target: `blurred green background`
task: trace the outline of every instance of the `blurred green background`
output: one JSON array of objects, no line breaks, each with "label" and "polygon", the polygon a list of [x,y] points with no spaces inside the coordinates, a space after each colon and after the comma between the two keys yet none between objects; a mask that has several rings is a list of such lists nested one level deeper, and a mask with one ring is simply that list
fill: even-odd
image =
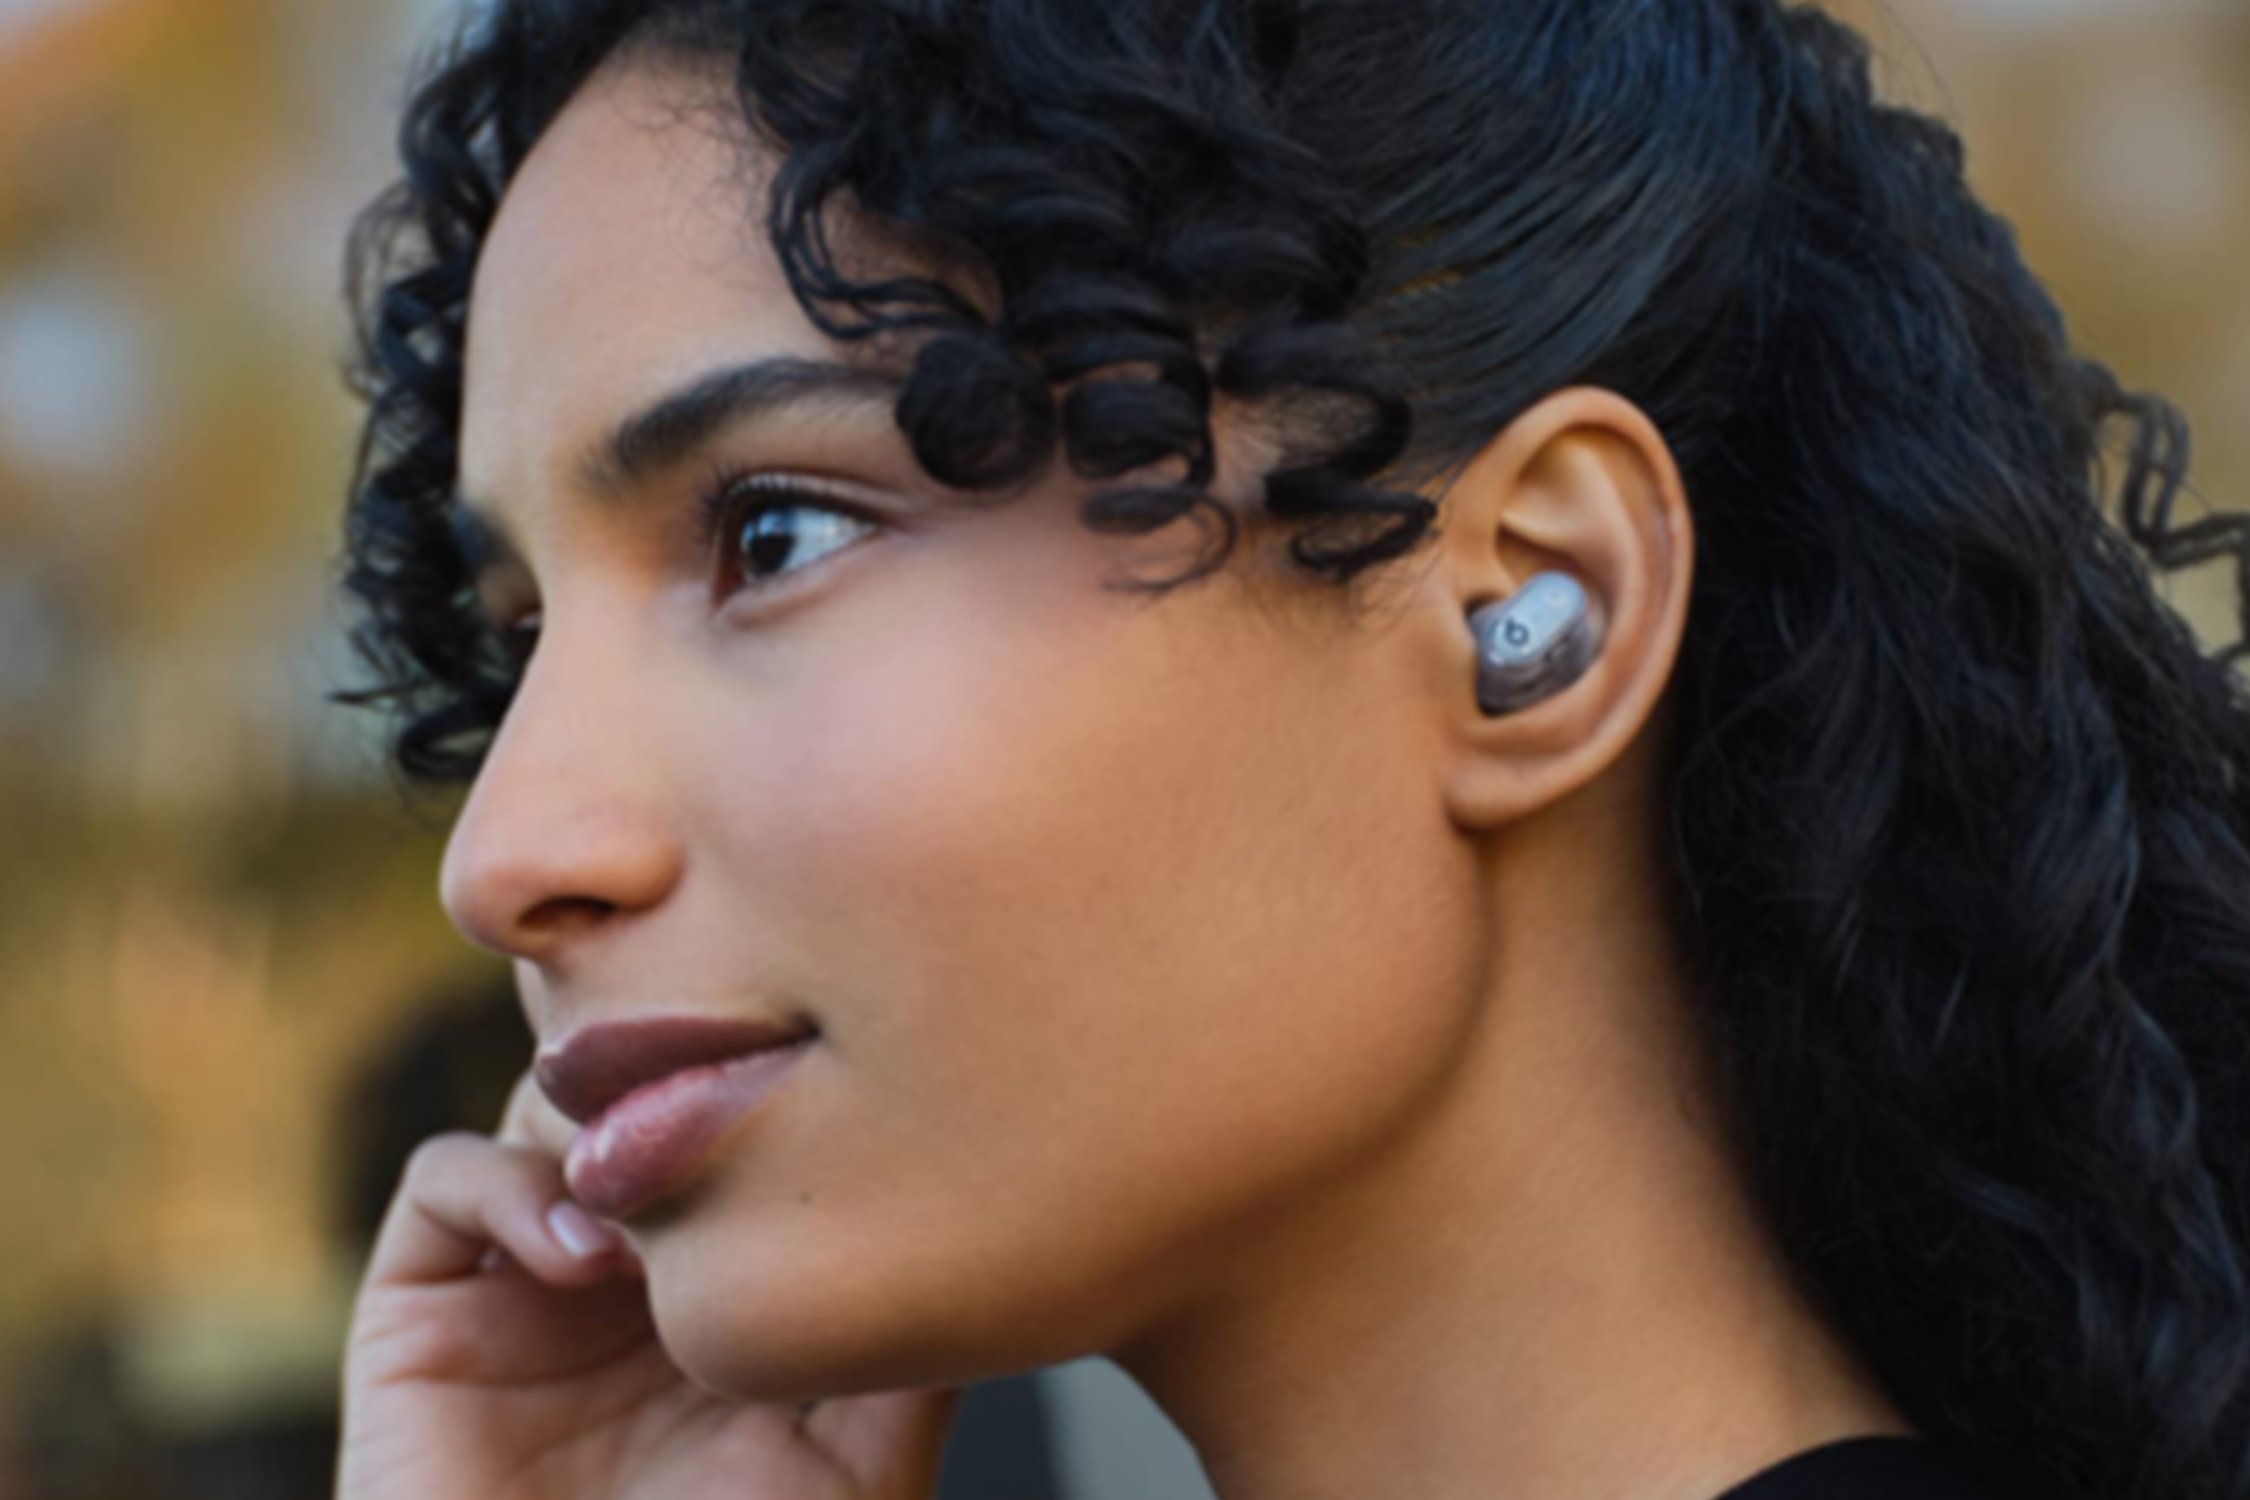
[{"label": "blurred green background", "polygon": [[[341,1333],[366,1236],[399,1157],[422,1132],[495,1116],[498,1085],[526,1056],[503,967],[452,932],[435,900],[443,817],[408,818],[385,779],[372,724],[324,698],[353,677],[332,570],[356,413],[337,372],[346,344],[340,255],[347,218],[388,180],[409,52],[452,7],[405,0],[0,0],[0,1148],[0,1497],[321,1494]],[[2227,509],[2250,503],[2250,4],[2243,0],[1901,0],[1835,6],[1879,44],[1892,92],[1957,124],[1979,189],[2013,220],[2087,350],[2183,405],[2197,429],[2196,488]],[[2172,595],[2214,646],[2234,639],[2230,566],[2183,576]]]}]

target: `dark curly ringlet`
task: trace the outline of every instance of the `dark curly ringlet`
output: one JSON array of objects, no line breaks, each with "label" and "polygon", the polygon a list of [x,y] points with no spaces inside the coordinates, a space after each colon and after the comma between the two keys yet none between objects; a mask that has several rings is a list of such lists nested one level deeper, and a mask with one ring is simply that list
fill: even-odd
[{"label": "dark curly ringlet", "polygon": [[[1262,499],[1301,570],[1332,586],[1375,577],[1433,537],[1438,508],[1422,495],[1540,397],[1572,383],[1612,387],[1651,415],[1683,468],[1698,556],[1666,766],[1672,909],[1747,1179],[1795,1275],[1914,1422],[2017,1492],[2062,1500],[2245,1500],[2250,1494],[2250,710],[2232,647],[2214,660],[2155,591],[2149,569],[2250,555],[2244,516],[2175,523],[2189,452],[2179,413],[2072,352],[2061,315],[1964,180],[1961,143],[1942,123],[1873,98],[1865,43],[1820,12],[1753,0],[502,0],[424,60],[399,136],[406,174],[355,225],[347,267],[359,337],[348,377],[370,406],[348,508],[344,585],[368,613],[357,640],[378,681],[338,697],[394,713],[393,764],[410,787],[471,779],[523,662],[480,619],[450,523],[470,273],[505,185],[564,101],[613,52],[733,64],[740,115],[782,157],[762,220],[801,306],[836,339],[907,338],[914,366],[896,415],[922,465],[963,491],[1005,491],[1062,458],[1094,478],[1179,459],[1178,480],[1097,493],[1085,523],[1135,533],[1211,511],[1224,545],[1156,595],[1223,567],[1237,521],[1212,495],[1211,409],[1221,395],[1293,415]],[[974,268],[996,302],[904,260],[851,275],[825,231],[847,193],[852,221]],[[2111,520],[2109,437],[2126,455]]]}]

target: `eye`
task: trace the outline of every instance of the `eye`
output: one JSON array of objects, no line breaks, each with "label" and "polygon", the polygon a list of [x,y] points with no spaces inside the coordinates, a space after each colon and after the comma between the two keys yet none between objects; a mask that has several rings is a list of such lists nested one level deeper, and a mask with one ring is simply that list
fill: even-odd
[{"label": "eye", "polygon": [[520,675],[538,640],[540,613],[537,608],[508,618],[488,608],[473,586],[462,588],[454,597],[455,607],[464,615],[474,638],[476,652],[484,670],[505,677]]},{"label": "eye", "polygon": [[528,660],[537,643],[541,618],[540,611],[533,610],[509,622],[500,632],[500,643],[507,654],[510,665],[519,671]]},{"label": "eye", "polygon": [[717,596],[772,587],[772,580],[796,572],[843,547],[878,524],[849,505],[803,481],[768,474],[748,475],[723,472],[706,492],[702,504],[702,541],[706,552],[715,554]]}]

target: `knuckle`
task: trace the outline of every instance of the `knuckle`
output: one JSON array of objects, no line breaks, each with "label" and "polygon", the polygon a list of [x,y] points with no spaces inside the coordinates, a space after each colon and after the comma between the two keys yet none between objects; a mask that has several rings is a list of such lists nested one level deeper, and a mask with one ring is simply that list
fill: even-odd
[{"label": "knuckle", "polygon": [[468,1130],[450,1130],[431,1135],[418,1142],[409,1155],[403,1176],[407,1182],[419,1183],[455,1168],[472,1153],[490,1145],[486,1138]]},{"label": "knuckle", "polygon": [[384,1369],[447,1373],[469,1368],[482,1347],[482,1337],[470,1320],[443,1315],[425,1292],[415,1289],[395,1291],[383,1297],[368,1299],[358,1311],[347,1339],[347,1361],[354,1376]]}]

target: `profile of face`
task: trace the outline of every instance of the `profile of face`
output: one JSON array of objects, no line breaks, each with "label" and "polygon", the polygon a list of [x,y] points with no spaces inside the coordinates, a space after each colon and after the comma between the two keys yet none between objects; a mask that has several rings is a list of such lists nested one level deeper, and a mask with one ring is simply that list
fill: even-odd
[{"label": "profile of face", "polygon": [[[972,504],[919,469],[883,395],[840,390],[734,419],[703,444],[598,487],[584,459],[623,417],[713,371],[765,359],[850,359],[804,315],[765,241],[740,148],[676,108],[693,76],[668,67],[609,65],[549,128],[504,197],[471,291],[460,485],[507,530],[517,555],[480,585],[502,624],[535,611],[538,643],[444,853],[441,901],[472,942],[510,957],[539,1040],[630,1017],[804,1018],[819,1036],[783,1086],[729,1132],[690,1186],[627,1220],[664,1342],[692,1379],[738,1398],[794,1398],[975,1379],[1129,1345],[1216,1304],[1380,1179],[1387,1157],[1445,1108],[1484,1006],[1486,893],[1439,784],[1432,703],[1471,704],[1470,638],[1451,607],[1353,620],[1308,582],[1291,604],[1279,542],[1252,524],[1255,443],[1223,424],[1218,493],[1244,516],[1244,545],[1222,573],[1152,604],[1104,581],[1174,573],[1205,540],[1192,520],[1142,539],[1099,536],[1075,514],[1094,486],[1059,463],[1004,503]],[[756,526],[698,530],[699,502],[722,473],[835,498],[835,511],[793,492]],[[1429,644],[1450,626],[1457,663]]]}]

